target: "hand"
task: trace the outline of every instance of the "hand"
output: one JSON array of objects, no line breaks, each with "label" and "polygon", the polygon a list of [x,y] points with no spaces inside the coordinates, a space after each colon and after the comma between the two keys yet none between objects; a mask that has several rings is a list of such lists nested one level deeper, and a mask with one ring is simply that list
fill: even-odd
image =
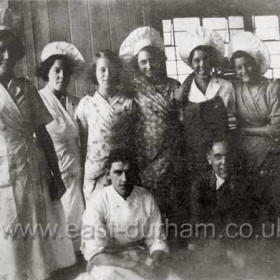
[{"label": "hand", "polygon": [[237,119],[233,114],[229,113],[228,116],[228,126],[230,130],[232,130],[237,129],[238,125]]},{"label": "hand", "polygon": [[145,279],[153,279],[155,276],[154,266],[152,265],[146,265],[141,262],[137,262],[137,263],[132,270],[134,270],[137,274],[141,276]]},{"label": "hand", "polygon": [[164,256],[164,252],[161,250],[158,250],[154,251],[152,255],[153,263],[155,267],[159,267],[161,263]]}]

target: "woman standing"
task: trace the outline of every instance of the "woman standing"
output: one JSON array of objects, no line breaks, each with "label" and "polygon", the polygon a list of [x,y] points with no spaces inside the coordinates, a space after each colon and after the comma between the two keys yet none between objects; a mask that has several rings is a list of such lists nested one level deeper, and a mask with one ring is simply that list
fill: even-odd
[{"label": "woman standing", "polygon": [[178,112],[175,102],[174,97],[175,92],[180,85],[178,81],[168,78],[166,74],[165,64],[164,43],[158,31],[151,27],[140,27],[131,32],[121,45],[120,52],[120,58],[131,63],[135,72],[135,76],[133,83],[135,90],[135,98],[138,109],[138,119],[136,123],[136,129],[135,142],[142,185],[154,194],[162,214],[166,216],[171,214],[171,208],[175,203],[175,189],[177,188],[181,163],[179,159],[180,152],[179,145],[180,134]]},{"label": "woman standing", "polygon": [[[75,264],[74,250],[70,240],[65,235],[64,215],[60,216],[63,211],[60,207],[59,199],[65,190],[51,139],[44,126],[51,122],[52,118],[45,107],[38,93],[28,80],[24,78],[16,78],[13,71],[16,62],[24,56],[24,50],[19,40],[9,27],[5,25],[5,21],[11,24],[13,19],[11,11],[1,9],[0,14],[0,120],[0,168],[1,172],[0,183],[0,245],[1,249],[0,260],[0,278],[12,280],[38,279],[42,280],[50,277],[51,271]],[[34,132],[38,141],[43,147],[53,178],[53,182],[51,196],[54,201],[50,201],[50,191],[40,172],[34,138]]]},{"label": "woman standing", "polygon": [[[280,146],[279,142],[280,132],[280,103],[279,99],[280,87],[279,82],[270,81],[262,76],[268,69],[270,65],[270,58],[269,51],[261,40],[256,36],[249,32],[244,32],[233,37],[229,47],[229,57],[232,65],[236,72],[238,80],[234,82],[236,98],[236,111],[239,127],[237,138],[238,142],[237,147],[239,147],[245,159],[247,172],[252,174],[266,195],[270,192],[279,189],[280,159]],[[275,192],[267,202],[271,204],[271,198],[277,198],[279,205],[279,192]],[[270,190],[272,185],[275,185],[275,190]]]},{"label": "woman standing", "polygon": [[107,158],[111,150],[122,146],[131,148],[131,141],[133,138],[133,99],[129,95],[121,86],[119,82],[119,77],[122,67],[121,62],[116,54],[109,50],[102,50],[95,55],[94,62],[91,71],[91,78],[96,86],[98,87],[93,96],[86,96],[81,99],[76,112],[76,117],[79,124],[82,148],[82,156],[85,163],[84,186],[84,194],[87,203],[94,191],[104,187],[109,184],[107,176]]},{"label": "woman standing", "polygon": [[213,137],[222,136],[226,134],[228,127],[228,122],[230,122],[230,128],[234,129],[236,126],[236,121],[233,115],[234,111],[234,90],[232,85],[229,81],[216,77],[212,70],[218,67],[224,56],[224,43],[221,37],[215,32],[202,27],[198,27],[187,33],[185,39],[179,44],[179,53],[183,61],[193,69],[193,73],[186,79],[176,94],[176,98],[182,110],[184,127],[185,153],[188,172],[191,176],[191,180],[206,168],[207,163],[205,158],[207,144]]},{"label": "woman standing", "polygon": [[[82,191],[82,170],[80,152],[78,127],[74,118],[74,112],[78,104],[78,98],[72,96],[67,93],[67,89],[72,73],[85,62],[83,57],[74,45],[66,42],[52,42],[43,49],[41,56],[41,62],[37,69],[37,75],[47,82],[46,86],[39,91],[41,97],[44,103],[51,115],[53,119],[46,127],[52,139],[58,160],[62,178],[67,189],[61,200],[64,210],[66,216],[67,224],[75,226],[75,231],[80,232],[82,220],[82,215],[85,209]],[[73,242],[76,252],[80,247],[80,238],[74,238]]]}]

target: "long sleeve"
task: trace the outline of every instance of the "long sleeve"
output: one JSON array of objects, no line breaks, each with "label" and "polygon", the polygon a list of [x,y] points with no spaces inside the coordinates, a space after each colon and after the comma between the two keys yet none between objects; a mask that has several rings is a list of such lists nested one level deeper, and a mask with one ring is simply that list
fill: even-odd
[{"label": "long sleeve", "polygon": [[105,222],[105,218],[106,210],[104,206],[103,201],[100,195],[96,194],[91,200],[88,204],[83,216],[82,239],[82,251],[86,260],[88,261],[94,257],[97,254],[101,252],[105,249],[108,244],[108,237]]},{"label": "long sleeve", "polygon": [[152,197],[150,210],[151,210],[149,219],[148,220],[145,229],[145,242],[149,250],[150,256],[156,250],[161,250],[166,252],[170,252],[169,251],[167,244],[165,240],[166,238],[164,234],[162,226],[161,215],[157,205],[153,197]]}]

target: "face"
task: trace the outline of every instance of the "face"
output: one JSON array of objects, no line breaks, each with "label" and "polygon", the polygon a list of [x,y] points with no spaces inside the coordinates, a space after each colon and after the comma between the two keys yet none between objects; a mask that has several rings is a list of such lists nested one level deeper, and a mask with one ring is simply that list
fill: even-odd
[{"label": "face", "polygon": [[117,78],[119,74],[119,70],[115,65],[114,63],[111,63],[109,59],[104,57],[101,57],[100,59],[99,57],[96,63],[96,76],[99,87],[106,88],[110,87],[114,82],[115,84],[116,78]]},{"label": "face", "polygon": [[194,71],[197,77],[204,79],[209,78],[210,75],[212,70],[211,60],[207,52],[203,50],[195,50],[193,56],[191,63],[191,67]]},{"label": "face", "polygon": [[64,60],[60,59],[57,59],[52,66],[49,71],[48,76],[48,80],[49,78],[48,84],[52,90],[54,90],[56,92],[66,91],[66,89],[69,83],[70,79],[71,76],[66,68],[66,64]]},{"label": "face", "polygon": [[130,194],[133,189],[134,184],[133,183],[132,171],[130,167],[130,164],[126,162],[119,161],[117,162],[112,163],[110,170],[109,176],[115,189],[120,195],[126,199]]},{"label": "face", "polygon": [[249,58],[245,57],[241,57],[239,58],[235,58],[234,61],[234,65],[237,76],[241,81],[245,82],[249,82],[253,81],[256,77],[257,70],[256,67]]},{"label": "face", "polygon": [[8,47],[5,42],[0,40],[0,79],[2,76],[2,78],[6,76],[11,74],[15,65],[15,61],[16,62],[11,55],[10,51],[9,51]]},{"label": "face", "polygon": [[223,142],[217,142],[216,144],[215,142],[210,152],[207,156],[208,163],[211,164],[214,171],[219,177],[225,180],[228,176],[229,168],[229,149],[227,143]]},{"label": "face", "polygon": [[157,78],[159,76],[160,72],[161,65],[157,58],[152,56],[148,50],[140,50],[140,51],[138,54],[137,62],[138,60],[138,66],[140,73],[144,76],[149,79]]}]

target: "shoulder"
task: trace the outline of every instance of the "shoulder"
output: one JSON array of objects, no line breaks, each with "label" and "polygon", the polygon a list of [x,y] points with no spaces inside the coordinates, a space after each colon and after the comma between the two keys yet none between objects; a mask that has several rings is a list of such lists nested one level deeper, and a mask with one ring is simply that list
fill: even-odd
[{"label": "shoulder", "polygon": [[280,94],[279,89],[280,91],[280,81],[278,80],[267,80],[267,87],[268,91],[273,93],[274,94],[278,93],[278,95]]},{"label": "shoulder", "polygon": [[104,209],[108,195],[108,187],[104,187],[103,189],[96,191],[95,191],[90,199],[87,204],[89,209],[90,208],[93,209],[93,208],[98,209]]},{"label": "shoulder", "polygon": [[179,81],[169,77],[165,78],[167,79],[167,83],[171,85],[171,86],[175,88],[179,88],[181,84]]},{"label": "shoulder", "polygon": [[192,186],[192,190],[198,190],[206,188],[204,187],[209,187],[211,183],[212,175],[213,177],[213,172],[211,171],[204,173],[199,176],[193,181]]},{"label": "shoulder", "polygon": [[14,84],[18,87],[22,89],[28,89],[36,92],[37,93],[38,93],[37,89],[35,87],[32,83],[30,79],[27,77],[14,77],[13,80],[12,80]]},{"label": "shoulder", "polygon": [[231,88],[233,87],[233,85],[231,81],[227,80],[224,79],[219,77],[215,77],[215,81],[220,84],[220,85],[224,87]]},{"label": "shoulder", "polygon": [[143,196],[149,197],[153,197],[153,195],[148,190],[143,187],[138,186],[134,186],[134,190],[139,194]]}]

